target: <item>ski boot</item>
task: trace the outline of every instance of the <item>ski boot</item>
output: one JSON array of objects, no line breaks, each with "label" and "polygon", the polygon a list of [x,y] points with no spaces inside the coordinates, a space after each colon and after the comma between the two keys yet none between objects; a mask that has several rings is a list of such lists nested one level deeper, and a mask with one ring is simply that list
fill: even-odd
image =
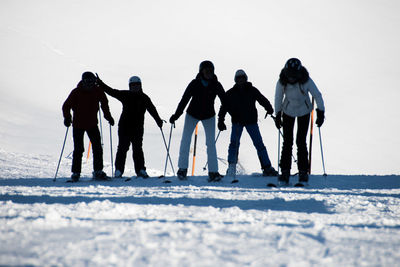
[{"label": "ski boot", "polygon": [[97,170],[99,171],[93,171],[92,176],[93,174],[93,180],[100,181],[108,181],[112,179],[106,175],[106,173],[101,170]]},{"label": "ski boot", "polygon": [[137,175],[137,177],[141,177],[145,179],[148,178],[149,178],[149,176],[145,170],[143,168],[142,171],[141,169]]},{"label": "ski boot", "polygon": [[187,169],[183,169],[179,168],[177,174],[178,179],[181,180],[187,180]]},{"label": "ski boot", "polygon": [[215,182],[219,181],[224,177],[220,174],[219,173],[219,172],[209,172],[209,175],[208,182]]},{"label": "ski boot", "polygon": [[289,185],[290,171],[291,170],[282,170],[280,175],[278,177],[278,186],[287,186]]},{"label": "ski boot", "polygon": [[74,182],[78,182],[80,177],[80,173],[73,173],[71,176],[71,180],[69,181]]},{"label": "ski boot", "polygon": [[278,174],[278,172],[271,166],[269,167],[264,167],[263,170],[262,176],[266,177],[267,176],[277,176]]},{"label": "ski boot", "polygon": [[236,179],[236,163],[229,163],[228,169],[227,169],[226,173],[226,177],[232,177],[233,179],[231,183],[238,183],[239,181],[240,180]]},{"label": "ski boot", "polygon": [[308,183],[309,176],[307,171],[299,171],[299,179],[298,183],[295,184],[295,187],[303,187],[309,184]]}]

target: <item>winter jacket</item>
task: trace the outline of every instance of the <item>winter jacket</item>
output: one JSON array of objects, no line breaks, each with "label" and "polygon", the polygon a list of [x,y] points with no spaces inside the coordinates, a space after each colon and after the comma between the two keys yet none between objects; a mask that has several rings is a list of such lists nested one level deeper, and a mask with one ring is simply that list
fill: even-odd
[{"label": "winter jacket", "polygon": [[324,102],[322,96],[320,92],[315,84],[312,79],[308,77],[308,78],[303,84],[301,81],[293,84],[287,83],[281,79],[277,82],[276,86],[275,97],[275,114],[282,111],[286,114],[292,117],[300,117],[310,113],[313,109],[312,104],[310,100],[309,93],[313,96],[317,104],[318,110],[325,111]]},{"label": "winter jacket", "polygon": [[273,109],[268,99],[262,95],[258,89],[252,86],[251,82],[247,82],[242,85],[235,84],[234,87],[227,91],[225,97],[225,105],[221,105],[220,110],[218,115],[220,121],[224,121],[225,114],[228,112],[231,115],[232,123],[238,123],[242,125],[248,125],[257,123],[258,117],[257,110],[255,105],[256,101],[262,106],[264,107],[267,112],[271,114],[273,113]]},{"label": "winter jacket", "polygon": [[217,94],[222,104],[224,100],[225,91],[214,74],[214,79],[209,81],[207,86],[204,85],[200,74],[198,74],[196,79],[192,80],[186,89],[179,104],[175,113],[178,117],[182,114],[185,108],[189,101],[190,101],[189,107],[188,107],[186,112],[193,117],[199,120],[203,120],[208,119],[215,116],[214,102]]},{"label": "winter jacket", "polygon": [[117,99],[122,103],[123,107],[118,126],[119,126],[119,130],[126,131],[131,131],[139,127],[143,128],[144,124],[145,113],[147,110],[157,123],[158,122],[162,121],[157,111],[150,98],[144,93],[142,91],[138,92],[133,92],[129,90],[119,90],[113,89],[101,82],[101,88],[109,95]]},{"label": "winter jacket", "polygon": [[94,127],[98,124],[97,114],[99,110],[99,101],[101,104],[101,108],[103,112],[105,119],[109,120],[112,119],[108,104],[108,100],[106,96],[102,90],[96,86],[89,89],[87,89],[82,86],[82,82],[80,82],[76,88],[72,90],[70,94],[64,103],[62,107],[63,115],[65,119],[71,119],[71,115],[70,110],[72,109],[73,113],[72,126],[78,129],[82,129],[86,130],[90,129]]}]

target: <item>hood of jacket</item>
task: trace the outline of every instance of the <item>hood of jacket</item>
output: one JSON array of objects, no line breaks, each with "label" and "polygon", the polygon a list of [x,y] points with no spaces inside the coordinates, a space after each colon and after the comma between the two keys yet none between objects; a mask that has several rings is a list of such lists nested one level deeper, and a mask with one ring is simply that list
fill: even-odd
[{"label": "hood of jacket", "polygon": [[297,71],[293,71],[286,68],[282,69],[280,74],[279,76],[279,80],[281,84],[285,86],[288,84],[293,84],[298,83],[302,84],[306,83],[309,79],[309,74],[306,68],[305,67],[301,67],[301,69]]}]

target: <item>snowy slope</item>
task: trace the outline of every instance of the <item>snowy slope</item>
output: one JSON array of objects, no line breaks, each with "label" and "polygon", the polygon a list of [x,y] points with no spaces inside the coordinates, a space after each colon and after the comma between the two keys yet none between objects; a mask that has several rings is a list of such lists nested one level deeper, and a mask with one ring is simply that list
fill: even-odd
[{"label": "snowy slope", "polygon": [[[173,178],[171,184],[164,184],[160,178],[140,179],[134,178],[128,182],[120,179],[109,182],[92,182],[89,177],[82,178],[82,182],[75,184],[65,183],[71,161],[64,158],[60,170],[60,176],[56,182],[52,181],[57,159],[46,155],[24,155],[0,151],[1,158],[0,178],[0,265],[71,266],[300,266],[395,266],[400,260],[400,176],[358,176],[330,175],[326,178],[318,175],[311,176],[309,188],[268,189],[265,184],[276,179],[249,175],[239,176],[240,183],[232,185],[228,178],[219,183],[208,183],[205,176],[190,177],[186,183]],[[152,176],[158,176],[162,171],[150,170]],[[90,162],[83,167],[90,170]]]}]

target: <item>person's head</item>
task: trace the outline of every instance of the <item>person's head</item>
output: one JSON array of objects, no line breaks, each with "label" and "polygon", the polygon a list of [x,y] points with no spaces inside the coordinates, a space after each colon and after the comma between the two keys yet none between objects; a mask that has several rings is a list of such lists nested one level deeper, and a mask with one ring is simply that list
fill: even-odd
[{"label": "person's head", "polygon": [[140,92],[142,90],[142,86],[141,79],[137,76],[132,76],[129,80],[129,87],[130,91],[135,92]]},{"label": "person's head", "polygon": [[287,77],[289,81],[290,82],[298,80],[301,76],[302,64],[300,60],[296,58],[290,58],[286,63],[284,68],[286,72]]},{"label": "person's head", "polygon": [[214,78],[214,66],[212,62],[207,60],[202,62],[201,63],[199,67],[199,72],[204,79],[206,80],[210,80]]},{"label": "person's head", "polygon": [[235,83],[239,85],[241,85],[247,82],[248,78],[244,70],[240,69],[236,71],[234,78]]},{"label": "person's head", "polygon": [[82,83],[83,87],[87,88],[91,88],[95,86],[96,80],[96,76],[91,72],[84,72],[82,75]]}]

